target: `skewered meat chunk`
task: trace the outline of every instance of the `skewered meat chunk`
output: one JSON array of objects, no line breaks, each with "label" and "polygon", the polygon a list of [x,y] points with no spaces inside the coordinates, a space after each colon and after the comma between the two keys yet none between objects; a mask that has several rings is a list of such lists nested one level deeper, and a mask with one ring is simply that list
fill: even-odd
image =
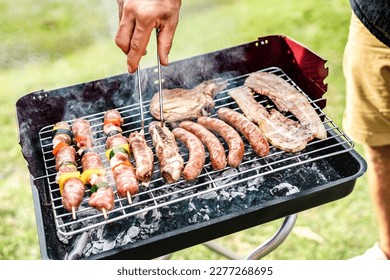
[{"label": "skewered meat chunk", "polygon": [[123,197],[127,197],[127,193],[134,195],[138,193],[139,188],[139,184],[136,178],[135,174],[135,170],[133,166],[130,162],[127,154],[123,152],[118,152],[110,159],[110,163],[116,185],[117,193],[118,191],[119,196]]},{"label": "skewered meat chunk", "polygon": [[173,183],[177,181],[180,177],[184,164],[183,159],[180,154],[173,134],[165,125],[161,126],[160,122],[154,122],[150,123],[149,128],[149,132],[152,137],[153,143],[155,147],[156,154],[159,160],[160,166],[160,171],[163,177],[167,183]]},{"label": "skewered meat chunk", "polygon": [[313,107],[311,105],[308,99],[286,81],[280,77],[271,73],[261,72],[256,72],[249,75],[245,82],[245,86],[249,87],[255,92],[259,94],[264,95],[270,98],[281,112],[290,112],[299,120],[301,125],[312,133],[316,138],[323,139],[327,138],[327,132],[320,118]]},{"label": "skewered meat chunk", "polygon": [[53,148],[54,148],[59,144],[63,143],[69,145],[70,145],[72,141],[71,136],[71,131],[69,125],[65,122],[57,122],[53,128]]},{"label": "skewered meat chunk", "polygon": [[227,108],[220,108],[217,112],[220,119],[231,125],[242,134],[246,138],[256,154],[261,157],[268,155],[269,151],[269,145],[258,126],[257,126],[251,121],[243,115],[231,109]]},{"label": "skewered meat chunk", "polygon": [[173,135],[174,134],[175,138],[179,140],[184,143],[187,148],[189,152],[189,157],[187,163],[184,168],[182,172],[184,179],[191,181],[196,179],[200,174],[203,168],[205,161],[205,150],[203,144],[200,139],[190,132],[182,128],[178,127],[172,130]]},{"label": "skewered meat chunk", "polygon": [[237,167],[241,163],[245,150],[243,141],[241,137],[237,131],[232,127],[223,121],[215,118],[207,117],[200,117],[197,122],[202,125],[207,129],[211,131],[220,135],[228,144],[229,150],[227,158],[227,164],[232,167]]},{"label": "skewered meat chunk", "polygon": [[214,170],[220,170],[225,168],[227,164],[227,161],[224,148],[219,140],[212,132],[208,130],[203,126],[197,123],[190,121],[184,121],[179,124],[179,128],[180,127],[187,130],[197,136],[202,142],[206,146],[209,153],[211,164]]},{"label": "skewered meat chunk", "polygon": [[75,142],[78,148],[79,148],[78,153],[80,155],[89,149],[92,149],[94,145],[92,139],[92,134],[89,121],[79,118],[81,119],[77,119],[72,122],[72,130]]},{"label": "skewered meat chunk", "polygon": [[63,205],[66,210],[70,212],[72,212],[72,210],[73,206],[75,210],[77,210],[81,203],[84,196],[85,190],[85,186],[83,182],[78,178],[73,177],[75,178],[69,178],[69,179],[65,181],[63,188],[62,195],[62,199]]},{"label": "skewered meat chunk", "polygon": [[[226,87],[226,83],[216,79],[203,82],[194,88],[192,89],[184,89],[180,88],[172,89],[165,89],[162,91],[163,97],[164,122],[175,122],[187,119],[191,119],[209,115],[214,108],[214,96]],[[159,96],[157,92],[151,99],[150,108],[151,115],[160,121],[160,111]]]},{"label": "skewered meat chunk", "polygon": [[151,180],[153,171],[154,157],[152,149],[147,145],[144,133],[134,132],[130,134],[129,139],[130,146],[133,153],[134,159],[136,163],[136,176],[139,181],[141,181],[144,186],[148,186]]},{"label": "skewered meat chunk", "polygon": [[122,129],[121,126],[123,125],[124,121],[119,111],[115,110],[116,109],[107,110],[104,116],[104,120],[103,131],[105,135],[109,137],[118,133],[122,133]]},{"label": "skewered meat chunk", "polygon": [[297,122],[282,115],[279,111],[273,109],[269,112],[260,104],[255,100],[251,89],[245,86],[229,91],[229,95],[234,99],[247,118],[258,124],[262,133],[271,144],[277,148],[292,153],[300,151],[306,147],[308,142],[314,138],[314,136],[310,131],[303,127]]},{"label": "skewered meat chunk", "polygon": [[98,187],[96,191],[92,193],[92,194],[89,200],[89,205],[94,208],[98,209],[99,211],[103,212],[106,210],[111,211],[114,207],[114,194],[111,188],[105,185],[102,187]]}]

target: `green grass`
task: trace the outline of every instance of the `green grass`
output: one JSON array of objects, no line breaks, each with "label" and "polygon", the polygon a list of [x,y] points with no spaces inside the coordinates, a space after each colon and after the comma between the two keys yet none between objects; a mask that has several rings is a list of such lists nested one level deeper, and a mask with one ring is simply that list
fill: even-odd
[{"label": "green grass", "polygon": [[[39,259],[40,255],[28,172],[18,144],[17,128],[15,116],[15,102],[22,96],[35,90],[56,88],[115,75],[126,71],[126,59],[113,42],[117,21],[116,1],[69,1],[49,0],[43,1],[31,0],[27,6],[22,0],[12,1],[0,0],[0,118],[2,135],[0,143],[0,236],[0,259]],[[311,49],[327,60],[330,73],[327,79],[328,91],[325,96],[328,100],[325,112],[340,126],[345,103],[345,90],[342,69],[343,50],[347,36],[350,11],[346,0],[299,1],[251,0],[233,1],[219,0],[205,1],[187,0],[182,3],[181,17],[170,57],[172,61],[252,41],[259,37],[272,34],[280,34],[289,36]],[[369,201],[365,175],[358,182],[352,194],[343,199],[300,213],[294,230],[282,245],[264,259],[346,259],[362,252],[376,240],[376,226]],[[283,220],[278,220],[216,240],[243,256],[274,234]],[[172,259],[219,259],[224,258],[201,245],[173,253]],[[152,42],[147,55],[141,63],[144,68],[155,64],[155,47]]]}]

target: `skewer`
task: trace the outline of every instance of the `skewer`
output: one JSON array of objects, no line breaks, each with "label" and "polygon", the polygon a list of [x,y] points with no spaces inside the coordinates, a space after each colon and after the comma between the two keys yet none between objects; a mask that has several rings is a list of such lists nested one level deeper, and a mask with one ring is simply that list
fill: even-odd
[{"label": "skewer", "polygon": [[131,195],[128,190],[127,192],[127,197],[129,205],[132,204],[132,200]]},{"label": "skewer", "polygon": [[75,207],[73,205],[71,211],[72,209],[72,219],[75,220],[77,219]]},{"label": "skewer", "polygon": [[107,210],[104,208],[102,208],[102,212],[105,220],[109,219],[108,218]]},{"label": "skewer", "polygon": [[158,35],[159,31],[156,27],[156,32],[157,50],[157,59],[158,71],[159,93],[160,112],[160,116],[161,126],[165,125],[164,124],[163,104],[162,86],[161,69],[160,59],[158,51]]},{"label": "skewer", "polygon": [[143,100],[141,86],[140,69],[140,65],[138,65],[138,68],[136,72],[138,82],[138,86],[139,100],[140,106],[141,124],[141,133],[144,134],[144,117],[143,104]]}]

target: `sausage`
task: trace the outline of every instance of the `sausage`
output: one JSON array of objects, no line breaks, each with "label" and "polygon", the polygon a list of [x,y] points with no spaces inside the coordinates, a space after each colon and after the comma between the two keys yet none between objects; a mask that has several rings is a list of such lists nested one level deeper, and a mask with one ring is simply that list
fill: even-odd
[{"label": "sausage", "polygon": [[178,127],[172,130],[173,135],[174,134],[175,138],[179,140],[185,144],[189,152],[189,158],[182,172],[183,177],[188,181],[191,181],[197,178],[200,174],[204,165],[205,161],[205,151],[204,146],[200,139],[190,132],[182,128]]},{"label": "sausage", "polygon": [[243,115],[231,109],[227,108],[220,108],[217,112],[219,118],[232,126],[242,134],[246,138],[256,154],[261,157],[268,155],[269,151],[269,146],[268,142],[261,132],[260,128],[255,124]]},{"label": "sausage", "polygon": [[227,164],[226,156],[225,151],[223,146],[217,137],[203,126],[197,123],[190,121],[184,121],[179,124],[179,127],[183,128],[197,136],[207,148],[209,153],[210,157],[211,164],[214,170],[220,170],[225,168]]},{"label": "sausage", "polygon": [[154,157],[152,149],[147,145],[145,137],[143,133],[134,132],[129,135],[129,142],[134,158],[136,165],[136,176],[139,181],[141,181],[144,186],[147,186],[151,180],[152,175],[153,171]]},{"label": "sausage", "polygon": [[167,183],[171,184],[177,181],[180,177],[184,164],[183,159],[179,153],[179,150],[176,143],[174,135],[172,133],[165,125],[161,126],[160,122],[155,121],[150,123],[149,128],[149,132],[152,137],[153,143],[155,147],[156,154],[158,158],[160,165],[160,170],[161,174]]},{"label": "sausage", "polygon": [[202,125],[207,129],[211,131],[220,135],[228,144],[229,150],[227,158],[227,164],[232,167],[237,167],[242,161],[245,149],[243,141],[240,136],[238,132],[232,127],[223,121],[215,118],[207,117],[204,116],[199,118],[197,122]]}]

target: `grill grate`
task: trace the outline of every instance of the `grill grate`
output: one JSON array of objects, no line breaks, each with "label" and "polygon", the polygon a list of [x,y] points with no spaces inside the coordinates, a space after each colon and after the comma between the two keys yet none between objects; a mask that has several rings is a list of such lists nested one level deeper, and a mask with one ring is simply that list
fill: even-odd
[{"label": "grill grate", "polygon": [[[154,209],[167,206],[194,197],[206,195],[214,191],[222,189],[282,170],[347,152],[353,149],[353,143],[340,129],[334,122],[327,117],[316,104],[323,99],[311,100],[280,68],[272,67],[261,70],[275,74],[287,81],[299,91],[307,97],[322,119],[328,132],[328,138],[322,140],[316,139],[310,142],[305,150],[295,154],[286,153],[270,146],[270,154],[262,158],[255,156],[249,144],[245,141],[245,156],[237,171],[224,176],[220,176],[230,167],[220,171],[214,171],[211,167],[206,148],[206,163],[200,176],[194,183],[189,183],[182,180],[170,185],[165,184],[159,172],[158,161],[154,163],[154,170],[151,183],[147,189],[140,187],[139,193],[133,197],[133,203],[129,205],[126,198],[120,198],[115,191],[115,208],[109,212],[109,218],[105,220],[102,213],[88,206],[89,189],[87,190],[80,208],[76,213],[78,220],[72,220],[71,214],[63,208],[59,188],[55,181],[56,174],[55,165],[55,160],[52,154],[52,139],[51,132],[54,124],[41,129],[39,136],[46,172],[45,176],[34,179],[47,180],[56,228],[59,234],[69,236],[124,219],[142,214]],[[110,185],[115,190],[115,185],[108,162],[105,156],[105,146],[106,138],[103,132],[103,117],[105,112],[85,116],[91,123],[91,127],[93,132],[95,149],[101,156],[103,164],[107,172]],[[131,132],[140,130],[141,126],[140,107],[138,103],[133,105],[117,108],[124,120],[123,135],[128,137]],[[226,106],[236,110],[240,110],[227,93],[230,89],[241,86],[248,75],[245,75],[229,79],[227,88],[215,97],[216,109]],[[152,120],[149,110],[149,101],[143,102],[145,117],[145,129]],[[274,106],[269,100],[256,94],[257,101],[268,107]],[[181,154],[186,161],[188,157],[188,150],[178,142]],[[146,138],[149,146],[152,146],[151,138],[146,129]],[[222,141],[227,152],[227,145]],[[72,120],[67,121],[70,125]],[[293,118],[290,114],[288,117]]]}]

